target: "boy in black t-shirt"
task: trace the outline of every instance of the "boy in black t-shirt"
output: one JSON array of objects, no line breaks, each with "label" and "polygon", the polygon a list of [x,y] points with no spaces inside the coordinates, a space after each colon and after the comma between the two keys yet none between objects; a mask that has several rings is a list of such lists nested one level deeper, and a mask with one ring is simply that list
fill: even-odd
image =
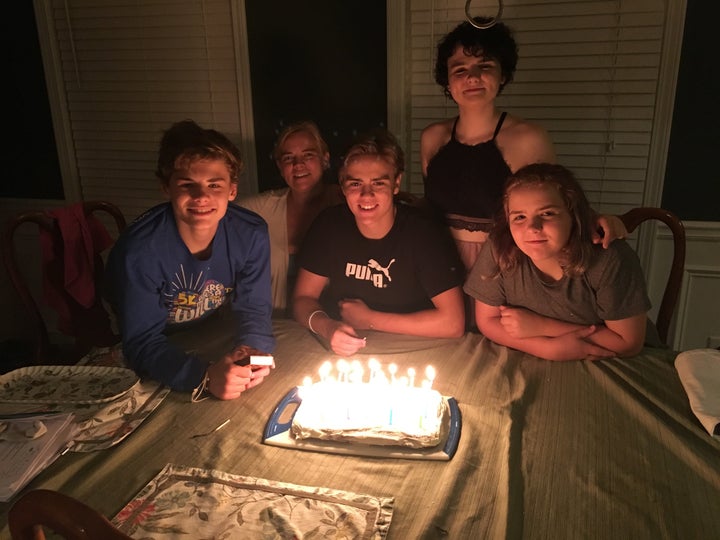
[{"label": "boy in black t-shirt", "polygon": [[[435,223],[415,209],[394,204],[393,196],[398,193],[404,167],[403,151],[390,134],[383,132],[363,137],[348,150],[340,171],[340,182],[347,204],[328,209],[318,216],[306,238],[300,256],[300,268],[294,295],[294,313],[296,320],[326,339],[335,353],[345,356],[353,355],[366,344],[356,331],[366,329],[428,337],[460,337],[464,331],[464,313],[462,291],[463,270],[450,237]],[[328,305],[321,306],[320,295],[327,286]]]}]

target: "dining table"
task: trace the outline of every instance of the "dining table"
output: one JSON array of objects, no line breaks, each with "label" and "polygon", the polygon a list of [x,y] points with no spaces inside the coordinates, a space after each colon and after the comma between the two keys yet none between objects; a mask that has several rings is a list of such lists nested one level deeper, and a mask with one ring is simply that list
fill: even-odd
[{"label": "dining table", "polygon": [[[720,441],[709,434],[694,415],[673,363],[678,352],[663,348],[646,348],[637,356],[589,361],[550,362],[497,344],[473,331],[454,339],[423,338],[367,331],[367,346],[351,358],[365,363],[374,357],[382,366],[397,365],[398,372],[434,366],[433,388],[458,402],[460,435],[456,450],[448,459],[356,455],[265,444],[264,432],[280,401],[307,376],[317,379],[322,363],[339,359],[318,336],[291,320],[274,320],[277,348],[273,351],[275,366],[261,384],[226,402],[212,397],[193,403],[189,393],[172,391],[131,434],[115,446],[91,452],[67,452],[39,474],[22,491],[41,488],[59,491],[84,502],[109,518],[117,516],[168,464],[264,481],[375,496],[392,508],[383,527],[368,538],[409,539],[611,539],[720,539]],[[8,514],[12,501],[0,504],[0,538],[9,538]],[[187,529],[178,538],[200,537]],[[139,529],[137,538],[152,537]]]}]

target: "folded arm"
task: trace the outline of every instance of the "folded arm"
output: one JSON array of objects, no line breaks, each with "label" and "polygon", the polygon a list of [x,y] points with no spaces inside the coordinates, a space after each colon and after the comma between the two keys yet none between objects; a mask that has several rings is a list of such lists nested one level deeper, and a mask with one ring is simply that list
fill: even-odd
[{"label": "folded arm", "polygon": [[[577,331],[588,326],[567,322],[543,316],[525,308],[517,307],[498,306],[498,314],[502,327],[509,336],[515,338],[544,337],[558,337],[573,331]],[[605,321],[603,325],[597,325],[595,331],[585,339],[590,342],[614,352],[616,356],[630,356],[638,353],[642,348],[644,342],[646,327],[646,314],[641,314],[636,316],[614,321]]]},{"label": "folded arm", "polygon": [[533,314],[543,320],[536,320],[535,324],[549,330],[548,335],[540,335],[537,331],[525,333],[526,337],[520,337],[517,332],[507,329],[503,322],[502,307],[492,306],[475,300],[476,319],[480,332],[494,342],[549,360],[560,361],[584,359],[594,359],[615,356],[613,351],[587,339],[598,331],[597,326],[578,326]]},{"label": "folded arm", "polygon": [[616,356],[623,357],[636,355],[642,350],[646,333],[647,315],[644,313],[638,315],[620,320],[612,321],[606,320],[604,326],[599,326],[596,332],[587,338],[588,340],[595,344],[610,350],[614,351]]}]

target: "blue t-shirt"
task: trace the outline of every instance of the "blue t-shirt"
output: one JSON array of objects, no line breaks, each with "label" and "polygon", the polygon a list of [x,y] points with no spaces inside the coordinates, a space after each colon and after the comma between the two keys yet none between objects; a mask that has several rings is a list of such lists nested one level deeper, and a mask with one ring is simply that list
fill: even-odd
[{"label": "blue t-shirt", "polygon": [[272,306],[270,293],[269,242],[266,224],[259,216],[234,204],[228,205],[227,214],[220,220],[212,245],[212,253],[207,260],[199,260],[193,256],[179,235],[171,205],[166,203],[154,207],[136,220],[121,236],[111,251],[108,262],[108,293],[119,320],[125,358],[135,370],[177,390],[188,391],[199,385],[210,361],[219,360],[203,358],[180,349],[169,342],[166,334],[168,330],[191,327],[194,322],[203,320],[224,305],[229,305],[233,313],[234,345],[245,344],[265,352],[272,352],[275,345],[271,321]]}]

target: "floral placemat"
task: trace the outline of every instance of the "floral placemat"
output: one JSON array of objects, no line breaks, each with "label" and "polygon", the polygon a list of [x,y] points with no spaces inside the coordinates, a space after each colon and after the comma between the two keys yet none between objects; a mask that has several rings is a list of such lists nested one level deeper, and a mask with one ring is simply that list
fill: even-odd
[{"label": "floral placemat", "polygon": [[[170,389],[154,381],[144,379],[137,382],[127,394],[94,413],[82,415],[79,411],[75,412],[80,417],[80,431],[76,437],[72,452],[87,452],[104,449],[116,445],[129,435],[154,411],[169,393]],[[125,367],[126,365],[120,344],[109,348],[95,348],[79,363],[83,365]]]},{"label": "floral placemat", "polygon": [[131,536],[147,540],[179,538],[225,538],[262,539],[382,539],[387,535],[393,511],[394,499],[359,494],[320,487],[310,487],[226,473],[219,471],[168,464],[142,491],[118,513],[113,522],[121,531]]},{"label": "floral placemat", "polygon": [[111,447],[119,443],[129,435],[152,413],[168,394],[170,389],[152,381],[139,381],[129,392],[119,399],[94,412],[88,411],[76,411],[76,415],[80,418],[80,429],[74,440],[71,452],[89,452]]},{"label": "floral placemat", "polygon": [[[114,400],[105,402],[78,402],[64,401],[40,403],[24,403],[20,402],[0,404],[0,415],[66,413],[73,413],[79,426],[71,451],[76,452],[88,452],[105,449],[118,444],[134,431],[158,406],[171,390],[151,380],[139,380]],[[102,366],[110,369],[125,366],[121,349],[117,347],[92,350],[77,366]]]}]

